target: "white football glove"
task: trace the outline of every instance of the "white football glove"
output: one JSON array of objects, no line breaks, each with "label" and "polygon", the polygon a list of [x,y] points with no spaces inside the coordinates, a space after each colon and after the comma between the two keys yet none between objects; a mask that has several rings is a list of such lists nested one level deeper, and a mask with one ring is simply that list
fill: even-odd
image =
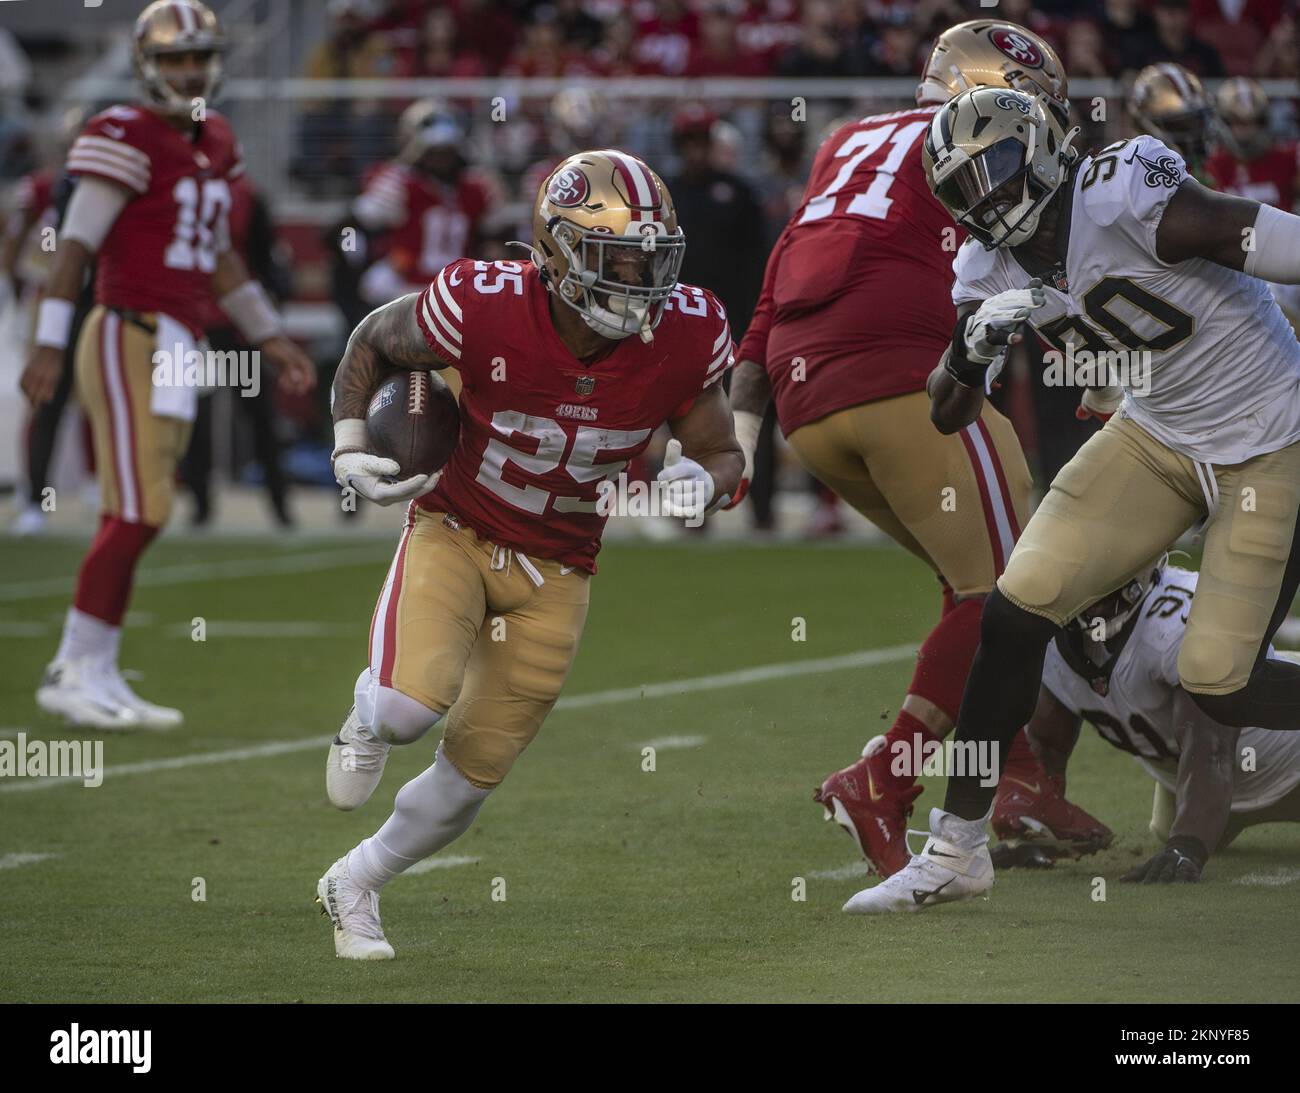
[{"label": "white football glove", "polygon": [[656,477],[661,486],[661,510],[665,515],[697,519],[703,517],[714,494],[715,485],[711,476],[700,464],[682,455],[682,444],[677,438],[669,439],[666,448],[663,468]]},{"label": "white football glove", "polygon": [[1034,278],[1025,289],[1004,291],[984,301],[966,325],[964,339],[966,356],[973,361],[990,364],[1006,353],[1010,338],[1033,311],[1045,304],[1046,300],[1041,279]]},{"label": "white football glove", "polygon": [[416,475],[400,481],[392,481],[392,477],[401,471],[396,461],[378,456],[366,450],[365,423],[358,419],[341,421],[335,424],[336,446],[331,456],[332,469],[336,480],[341,487],[354,489],[359,495],[377,504],[387,505],[411,500],[432,491],[441,475],[441,471],[431,475]]}]

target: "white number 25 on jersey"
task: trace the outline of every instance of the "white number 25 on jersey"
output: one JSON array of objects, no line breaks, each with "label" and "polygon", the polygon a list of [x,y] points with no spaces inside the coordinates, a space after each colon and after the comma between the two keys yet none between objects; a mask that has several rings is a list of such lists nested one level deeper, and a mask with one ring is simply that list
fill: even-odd
[{"label": "white number 25 on jersey", "polygon": [[[475,480],[514,508],[537,515],[543,514],[553,497],[556,512],[597,512],[597,499],[587,500],[579,494],[553,494],[535,485],[516,486],[504,480],[503,472],[508,462],[531,475],[544,475],[559,468],[568,437],[563,428],[553,420],[512,411],[498,411],[492,417],[492,427],[499,436],[492,437]],[[580,427],[575,432],[572,450],[564,464],[565,471],[577,483],[584,484],[616,475],[626,466],[627,460],[595,463],[597,454],[626,452],[628,456],[651,434],[649,429],[626,431]],[[506,442],[518,434],[536,442],[535,453],[524,452]]]}]

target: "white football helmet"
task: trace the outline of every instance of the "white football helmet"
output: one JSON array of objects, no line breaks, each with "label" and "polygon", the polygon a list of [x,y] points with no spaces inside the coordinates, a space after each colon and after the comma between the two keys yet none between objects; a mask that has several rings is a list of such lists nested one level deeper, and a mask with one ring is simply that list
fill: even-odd
[{"label": "white football helmet", "polygon": [[959,94],[935,114],[923,142],[923,164],[930,189],[958,223],[987,248],[1018,246],[1031,238],[1037,229],[1041,211],[1062,184],[1077,154],[1070,146],[1079,129],[1064,135],[1054,115],[1044,108],[1045,97],[1032,98],[1023,92],[997,88],[979,88]]}]

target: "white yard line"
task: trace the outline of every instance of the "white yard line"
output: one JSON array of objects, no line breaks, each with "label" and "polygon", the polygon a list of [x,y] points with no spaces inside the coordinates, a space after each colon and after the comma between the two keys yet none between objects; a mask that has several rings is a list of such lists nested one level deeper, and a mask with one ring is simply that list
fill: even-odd
[{"label": "white yard line", "polygon": [[[362,547],[203,563],[188,563],[144,569],[135,576],[136,587],[157,587],[186,584],[215,579],[235,577],[255,577],[323,570],[369,564],[379,565],[390,557],[392,549],[383,549],[377,543]],[[75,574],[52,578],[0,583],[0,603],[67,595],[75,589]]]},{"label": "white yard line", "polygon": [[481,860],[477,857],[448,855],[443,857],[430,857],[418,862],[402,873],[406,876],[420,874],[435,870],[475,864]]},{"label": "white yard line", "polygon": [[881,649],[860,651],[835,657],[793,661],[689,679],[622,688],[560,698],[555,709],[573,709],[653,698],[669,697],[696,692],[820,673],[887,664],[915,657],[916,645],[899,645]]},{"label": "white yard line", "polygon": [[1259,872],[1247,874],[1235,879],[1232,883],[1239,885],[1269,887],[1280,887],[1300,881],[1300,868],[1292,867],[1284,867],[1272,872]]},{"label": "white yard line", "polygon": [[[915,645],[901,645],[882,649],[861,651],[840,656],[782,663],[689,679],[588,693],[559,699],[556,709],[585,708],[713,690],[750,683],[761,683],[797,676],[888,664],[912,658],[917,651]],[[325,747],[334,739],[330,735],[275,742],[243,748],[106,766],[103,773],[106,781],[121,776],[256,759]],[[62,779],[29,779],[0,785],[0,794],[41,790],[63,785],[81,784],[80,778]]]},{"label": "white yard line", "polygon": [[56,858],[60,855],[49,853],[27,853],[19,852],[0,855],[0,869],[15,868]]},{"label": "white yard line", "polygon": [[702,746],[706,741],[707,737],[696,735],[676,735],[655,738],[632,746],[638,749],[648,747],[658,750],[690,749]]},{"label": "white yard line", "polygon": [[838,881],[865,877],[870,875],[870,868],[867,862],[859,860],[837,869],[812,871],[808,873],[809,877],[814,879]]},{"label": "white yard line", "polygon": [[[222,620],[209,618],[206,622],[205,633],[207,638],[266,638],[271,639],[294,638],[345,637],[360,635],[364,641],[366,624],[364,620],[357,623],[327,623],[308,621]],[[178,623],[166,627],[163,632],[172,636],[189,636],[193,629],[191,623]]]}]

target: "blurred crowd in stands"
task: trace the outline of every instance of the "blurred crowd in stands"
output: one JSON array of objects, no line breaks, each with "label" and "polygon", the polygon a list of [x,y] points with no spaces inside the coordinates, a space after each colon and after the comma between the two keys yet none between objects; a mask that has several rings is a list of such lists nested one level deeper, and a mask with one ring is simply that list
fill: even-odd
[{"label": "blurred crowd in stands", "polygon": [[956,0],[452,0],[333,0],[328,5],[329,32],[309,56],[304,74],[310,77],[601,77],[622,76],[713,77],[793,76],[798,77],[909,76],[918,71],[932,37],[946,26],[981,13],[1019,23],[1050,40],[1073,78],[1118,76],[1157,61],[1176,61],[1203,77],[1234,75],[1293,79],[1297,74],[1297,4],[1290,0],[1004,0],[986,8]]}]

